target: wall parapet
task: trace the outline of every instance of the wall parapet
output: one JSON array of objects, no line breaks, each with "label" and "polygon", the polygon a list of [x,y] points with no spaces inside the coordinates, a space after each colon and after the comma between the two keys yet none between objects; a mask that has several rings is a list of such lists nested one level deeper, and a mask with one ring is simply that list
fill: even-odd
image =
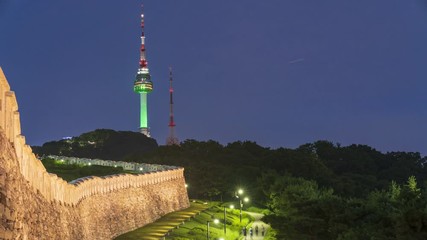
[{"label": "wall parapet", "polygon": [[54,174],[48,173],[39,159],[37,159],[30,146],[26,144],[25,137],[21,135],[20,119],[16,97],[14,92],[10,90],[10,87],[0,67],[0,131],[4,132],[7,139],[13,146],[18,160],[21,174],[29,183],[36,193],[38,190],[43,197],[50,202],[58,202],[62,204],[72,205],[76,205],[83,199],[96,194],[101,194],[128,188],[134,188],[161,183],[167,181],[184,178],[183,168],[178,168],[164,169],[163,171],[151,172],[134,175],[130,174],[123,174],[100,177],[87,177],[75,180],[69,183],[58,177]]}]

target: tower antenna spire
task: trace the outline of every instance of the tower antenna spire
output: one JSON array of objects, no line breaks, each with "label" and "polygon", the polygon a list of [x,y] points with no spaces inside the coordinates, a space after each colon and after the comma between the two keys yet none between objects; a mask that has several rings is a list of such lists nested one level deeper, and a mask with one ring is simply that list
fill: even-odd
[{"label": "tower antenna spire", "polygon": [[145,34],[144,30],[145,26],[143,9],[143,5],[141,5],[142,12],[141,15],[141,41],[140,52],[139,67],[135,79],[133,88],[136,93],[140,94],[140,132],[150,138],[150,133],[148,125],[147,102],[147,94],[153,90],[153,84],[151,80],[151,76],[148,67],[148,63],[146,59],[145,38]]},{"label": "tower antenna spire", "polygon": [[177,137],[175,135],[175,129],[174,129],[176,125],[174,121],[173,104],[173,92],[174,92],[172,84],[173,79],[172,72],[172,67],[169,67],[169,78],[170,86],[169,90],[170,96],[170,105],[169,124],[169,136],[167,137],[166,144],[169,145],[179,145],[179,141]]}]

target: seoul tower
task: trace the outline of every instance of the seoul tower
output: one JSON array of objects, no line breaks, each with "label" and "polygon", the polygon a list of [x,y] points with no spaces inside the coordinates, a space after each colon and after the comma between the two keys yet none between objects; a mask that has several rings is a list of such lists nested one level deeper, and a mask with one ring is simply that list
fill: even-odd
[{"label": "seoul tower", "polygon": [[134,83],[134,92],[140,94],[140,132],[150,138],[150,133],[148,125],[147,112],[147,94],[153,90],[153,85],[150,74],[149,75],[148,63],[146,59],[145,45],[144,26],[144,15],[142,12],[141,17],[141,40],[140,55],[139,66]]},{"label": "seoul tower", "polygon": [[179,141],[177,137],[175,135],[174,127],[176,126],[174,121],[173,106],[173,93],[174,91],[172,85],[172,79],[173,81],[172,74],[172,69],[173,68],[169,67],[169,76],[170,86],[169,90],[170,96],[170,107],[169,126],[169,135],[166,141],[166,144],[169,145],[179,145]]}]

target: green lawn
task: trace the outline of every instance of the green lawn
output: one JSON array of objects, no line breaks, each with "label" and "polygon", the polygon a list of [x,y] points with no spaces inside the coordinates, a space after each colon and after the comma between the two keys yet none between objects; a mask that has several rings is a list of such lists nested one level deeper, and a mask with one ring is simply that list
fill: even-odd
[{"label": "green lawn", "polygon": [[73,164],[65,164],[59,161],[53,159],[47,158],[42,160],[42,162],[46,169],[48,173],[53,173],[57,175],[66,181],[71,181],[82,177],[91,176],[104,176],[122,173],[128,173],[122,169],[124,168],[118,167],[98,166],[96,165],[88,166]]},{"label": "green lawn", "polygon": [[[171,240],[182,240],[186,239],[190,240],[201,239],[206,239],[207,229],[207,221],[210,221],[210,239],[218,239],[224,236],[223,228],[224,208],[218,203],[214,203],[204,204],[200,202],[192,202],[190,208],[180,211],[171,213],[164,216],[157,221],[136,230],[117,237],[115,240],[142,240],[160,239],[167,234],[166,239]],[[232,210],[227,208],[227,216],[226,220],[227,224],[226,235],[227,239],[238,239],[242,226],[249,224],[251,220],[249,216],[244,213],[242,222],[240,225],[239,210]],[[218,219],[221,221],[217,224],[214,224],[214,219]]]}]

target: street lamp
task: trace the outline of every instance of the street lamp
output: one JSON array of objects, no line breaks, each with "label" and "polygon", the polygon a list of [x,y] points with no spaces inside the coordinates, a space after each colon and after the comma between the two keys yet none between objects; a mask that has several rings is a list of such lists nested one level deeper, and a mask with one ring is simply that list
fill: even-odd
[{"label": "street lamp", "polygon": [[236,197],[237,198],[239,199],[240,205],[240,224],[242,221],[242,212],[243,204],[244,202],[248,202],[249,200],[248,196],[247,198],[246,196],[242,201],[242,197],[241,195],[245,192],[241,189],[240,188],[237,192]]},{"label": "street lamp", "polygon": [[[224,235],[226,235],[226,209],[224,206]],[[229,207],[230,209],[234,209],[234,205],[232,203]]]},{"label": "street lamp", "polygon": [[[210,229],[210,222],[212,221],[207,221],[207,240],[211,239],[210,238],[210,233],[209,235]],[[219,222],[219,220],[218,219],[214,219],[213,223],[214,222],[216,224],[220,223]]]}]

